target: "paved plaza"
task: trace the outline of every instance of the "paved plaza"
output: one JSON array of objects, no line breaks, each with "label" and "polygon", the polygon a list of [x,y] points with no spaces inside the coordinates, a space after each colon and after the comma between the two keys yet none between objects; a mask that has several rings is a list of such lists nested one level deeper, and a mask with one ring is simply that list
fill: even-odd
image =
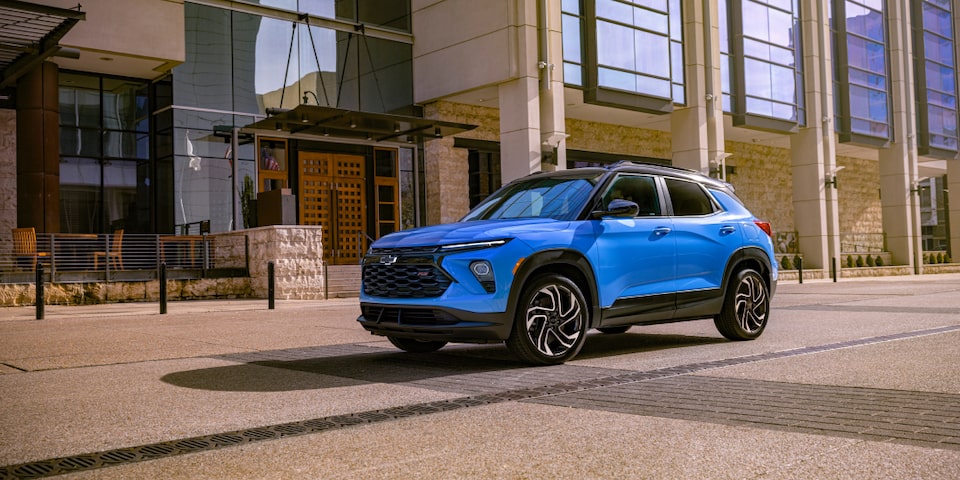
[{"label": "paved plaza", "polygon": [[264,299],[170,303],[164,316],[156,303],[45,307],[45,319],[36,321],[34,307],[0,308],[0,478],[31,478],[65,474],[67,478],[481,479],[614,478],[778,479],[783,478],[960,478],[960,274],[782,283],[775,296],[770,324],[760,340],[734,343],[721,338],[711,320],[633,328],[621,336],[592,332],[580,356],[563,366],[533,367],[517,362],[503,345],[450,345],[431,355],[403,353],[357,326],[358,300],[279,301],[272,311]]}]

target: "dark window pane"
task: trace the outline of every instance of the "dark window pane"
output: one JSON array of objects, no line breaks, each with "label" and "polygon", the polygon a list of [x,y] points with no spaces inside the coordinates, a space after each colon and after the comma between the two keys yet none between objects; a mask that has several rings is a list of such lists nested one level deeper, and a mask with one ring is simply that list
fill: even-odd
[{"label": "dark window pane", "polygon": [[100,231],[99,218],[99,205],[101,182],[101,170],[99,161],[95,159],[63,157],[60,162],[60,225],[62,233],[88,233]]},{"label": "dark window pane", "polygon": [[100,141],[101,132],[99,129],[81,128],[77,128],[60,126],[60,155],[92,157],[99,157],[101,152]]},{"label": "dark window pane", "polygon": [[667,179],[666,183],[673,207],[674,215],[683,216],[704,215],[712,213],[714,209],[713,205],[707,193],[696,183],[671,179]]}]

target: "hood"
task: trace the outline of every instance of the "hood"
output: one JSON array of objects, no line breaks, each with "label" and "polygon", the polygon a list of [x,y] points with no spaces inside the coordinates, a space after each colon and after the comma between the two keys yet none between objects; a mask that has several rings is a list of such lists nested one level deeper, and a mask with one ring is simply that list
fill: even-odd
[{"label": "hood", "polygon": [[470,221],[430,226],[407,230],[386,235],[372,244],[372,248],[392,248],[434,246],[518,237],[527,231],[534,231],[540,233],[554,231],[563,229],[569,222],[556,220],[548,218],[538,219],[524,218],[522,219]]}]

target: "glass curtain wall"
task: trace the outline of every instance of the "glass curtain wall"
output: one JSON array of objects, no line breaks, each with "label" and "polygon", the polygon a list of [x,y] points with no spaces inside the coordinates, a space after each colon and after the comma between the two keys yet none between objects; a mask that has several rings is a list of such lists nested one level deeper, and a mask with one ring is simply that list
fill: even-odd
[{"label": "glass curtain wall", "polygon": [[797,0],[720,0],[721,18],[727,19],[726,34],[721,40],[721,50],[725,49],[732,65],[725,71],[721,70],[724,84],[728,85],[734,125],[785,131],[792,131],[805,123],[805,114],[799,5]]},{"label": "glass curtain wall", "polygon": [[148,207],[137,203],[138,198],[149,198],[150,180],[150,156],[149,85],[144,81],[61,72],[60,77],[59,96],[60,118],[60,158],[61,233],[110,233],[118,229],[139,233],[149,229],[149,214],[143,215],[141,209]]},{"label": "glass curtain wall", "polygon": [[854,142],[872,145],[884,145],[891,137],[890,113],[892,109],[889,92],[888,38],[884,0],[833,0],[831,11],[831,24],[833,33],[835,92],[835,104],[837,115],[836,128],[840,142]]},{"label": "glass curtain wall", "polygon": [[915,82],[917,99],[918,147],[920,154],[950,159],[954,158],[958,150],[958,118],[956,64],[956,48],[954,21],[956,3],[948,0],[917,0],[912,3],[913,9],[912,14],[914,29]]},{"label": "glass curtain wall", "polygon": [[564,83],[583,88],[586,102],[655,113],[671,112],[674,104],[685,104],[682,16],[680,0],[563,0],[562,5],[562,37],[564,64]]},{"label": "glass curtain wall", "polygon": [[[175,152],[170,174],[173,179],[174,225],[180,225],[209,220],[213,232],[243,228],[234,224],[235,212],[241,209],[240,200],[245,178],[256,176],[256,152],[252,142],[242,142],[239,149],[238,180],[233,179],[232,151],[226,133],[233,127],[242,127],[265,117],[270,108],[292,109],[303,103],[374,112],[412,114],[412,49],[410,44],[385,40],[362,33],[310,26],[290,14],[272,17],[196,4],[185,2],[186,61],[173,70],[173,143]],[[409,2],[363,1],[327,1],[265,0],[261,4],[320,17],[384,23],[377,26],[409,31]]]}]

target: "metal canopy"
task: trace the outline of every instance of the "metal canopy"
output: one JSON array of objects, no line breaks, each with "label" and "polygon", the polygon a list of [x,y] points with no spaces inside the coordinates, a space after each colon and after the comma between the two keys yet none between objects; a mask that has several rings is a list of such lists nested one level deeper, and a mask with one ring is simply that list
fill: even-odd
[{"label": "metal canopy", "polygon": [[475,125],[465,124],[401,115],[364,112],[337,108],[302,104],[293,109],[269,117],[247,126],[247,129],[272,130],[294,134],[305,134],[376,141],[415,142],[421,139],[425,141],[456,134],[474,129]]},{"label": "metal canopy", "polygon": [[57,42],[79,21],[85,19],[85,14],[79,10],[70,10],[14,0],[0,0],[0,88],[11,86],[21,76],[25,74],[45,59],[58,53],[61,48]]}]

